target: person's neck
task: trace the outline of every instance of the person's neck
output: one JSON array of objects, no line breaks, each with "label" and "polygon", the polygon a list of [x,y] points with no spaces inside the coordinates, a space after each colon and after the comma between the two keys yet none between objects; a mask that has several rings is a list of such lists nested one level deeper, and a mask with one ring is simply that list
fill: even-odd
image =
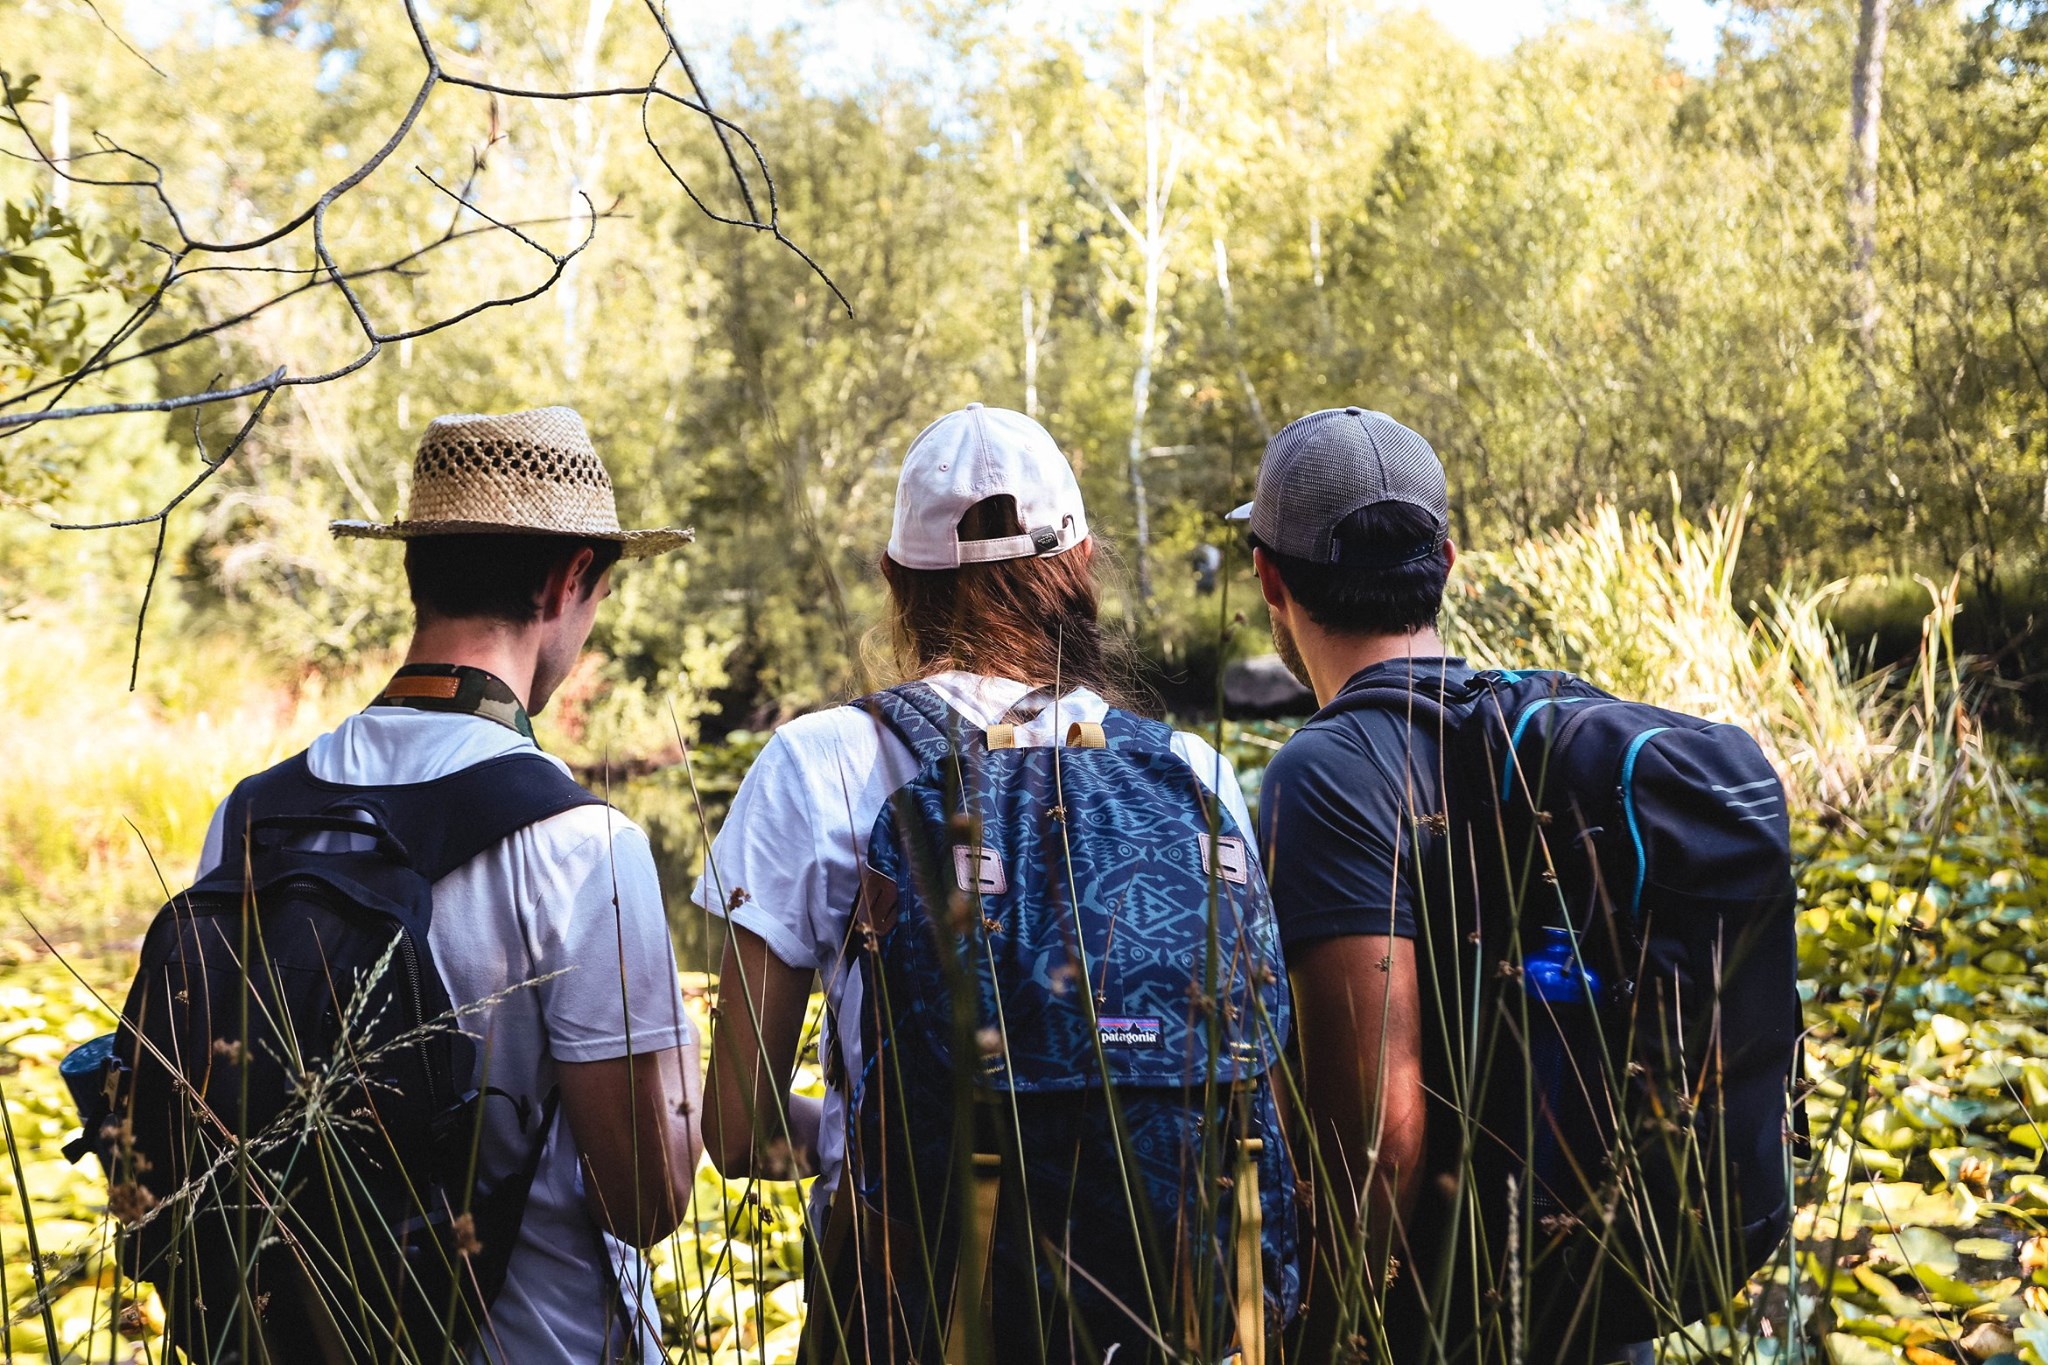
[{"label": "person's neck", "polygon": [[1365,668],[1394,659],[1442,657],[1443,644],[1435,628],[1424,627],[1414,632],[1400,635],[1342,635],[1315,631],[1312,637],[1306,632],[1297,634],[1296,643],[1319,706],[1327,705],[1354,676]]},{"label": "person's neck", "polygon": [[434,619],[418,623],[404,659],[404,664],[451,664],[477,668],[493,674],[511,689],[523,707],[530,707],[539,658],[539,642],[530,632],[504,622],[470,619]]}]

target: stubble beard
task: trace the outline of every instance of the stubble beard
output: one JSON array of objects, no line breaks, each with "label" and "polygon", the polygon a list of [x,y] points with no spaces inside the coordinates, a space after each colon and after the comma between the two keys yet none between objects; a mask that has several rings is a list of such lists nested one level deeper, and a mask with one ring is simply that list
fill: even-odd
[{"label": "stubble beard", "polygon": [[1272,640],[1277,654],[1286,669],[1303,687],[1313,691],[1310,677],[1291,631],[1282,620],[1276,616],[1269,618]]}]

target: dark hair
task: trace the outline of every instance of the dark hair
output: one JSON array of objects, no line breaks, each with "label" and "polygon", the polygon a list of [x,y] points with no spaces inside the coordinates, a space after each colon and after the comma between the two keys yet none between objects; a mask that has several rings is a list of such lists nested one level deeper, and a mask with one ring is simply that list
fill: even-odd
[{"label": "dark hair", "polygon": [[[1113,702],[1127,701],[1132,690],[1124,683],[1129,667],[1121,641],[1106,637],[1099,621],[1100,589],[1095,556],[1074,548],[1057,555],[968,564],[952,570],[907,569],[884,554],[881,565],[893,599],[890,626],[899,668],[909,676],[922,677],[953,669],[1016,680],[1031,686],[1087,687]],[[962,541],[1001,538],[1025,533],[1013,498],[1004,494],[975,503],[957,524]]]},{"label": "dark hair", "polygon": [[568,563],[580,549],[590,548],[595,558],[579,587],[586,599],[623,552],[620,541],[539,534],[485,533],[424,536],[406,542],[405,565],[411,597],[418,616],[448,619],[491,618],[522,626],[538,619],[541,594],[551,574]]},{"label": "dark hair", "polygon": [[1285,586],[1317,625],[1332,632],[1353,635],[1402,635],[1437,624],[1449,572],[1434,517],[1421,508],[1403,502],[1386,502],[1360,509],[1341,521],[1334,532],[1348,551],[1356,547],[1368,554],[1383,550],[1396,555],[1407,549],[1435,548],[1410,562],[1384,567],[1320,564],[1278,553],[1254,539],[1254,543],[1275,566]]}]

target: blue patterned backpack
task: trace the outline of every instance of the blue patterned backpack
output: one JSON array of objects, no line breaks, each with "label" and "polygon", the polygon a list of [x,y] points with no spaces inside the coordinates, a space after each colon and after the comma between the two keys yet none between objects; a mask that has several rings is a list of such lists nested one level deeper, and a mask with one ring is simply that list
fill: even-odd
[{"label": "blue patterned backpack", "polygon": [[927,686],[909,683],[859,703],[918,758],[918,774],[889,799],[872,832],[853,933],[861,967],[859,1075],[847,1077],[847,1171],[860,1265],[857,1287],[831,1309],[846,1355],[869,1360],[1066,1360],[1263,1357],[1265,1338],[1293,1316],[1300,1298],[1293,1166],[1275,1109],[1273,1071],[1288,1038],[1289,1003],[1272,909],[1250,839],[1172,748],[1169,727],[1122,711],[1069,729],[1065,746],[1015,747],[1012,726],[972,727]]}]

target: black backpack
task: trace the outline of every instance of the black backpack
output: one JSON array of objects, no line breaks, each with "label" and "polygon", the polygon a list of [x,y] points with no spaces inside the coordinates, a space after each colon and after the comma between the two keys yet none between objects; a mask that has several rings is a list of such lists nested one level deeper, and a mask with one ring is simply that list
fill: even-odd
[{"label": "black backpack", "polygon": [[[1746,731],[1618,698],[1566,673],[1491,671],[1437,689],[1421,669],[1337,697],[1321,714],[1368,707],[1400,712],[1442,737],[1444,810],[1418,819],[1441,836],[1421,929],[1426,1021],[1446,1021],[1436,1100],[1454,1128],[1449,1153],[1461,1175],[1450,1225],[1479,1242],[1442,1246],[1439,1265],[1416,1268],[1422,1290],[1478,1300],[1480,1315],[1518,1313],[1527,1360],[1592,1359],[1595,1348],[1655,1337],[1727,1305],[1781,1243],[1791,1221],[1789,1147],[1806,1130],[1788,1102],[1801,1031],[1788,815],[1781,781]],[[1517,1335],[1516,1324],[1496,1319],[1496,1339]]]},{"label": "black backpack", "polygon": [[476,1169],[484,1097],[471,1087],[477,1060],[437,969],[429,941],[433,882],[521,828],[576,806],[601,803],[539,754],[517,752],[427,783],[348,787],[312,777],[303,754],[239,784],[226,805],[221,865],[157,913],[97,1085],[74,1087],[98,1099],[78,1146],[95,1151],[110,1179],[109,1206],[126,1226],[121,1254],[128,1275],[154,1284],[166,1308],[168,1341],[210,1362],[459,1360],[502,1285],[556,1102],[550,1094],[536,1122],[525,1101],[486,1092],[519,1108],[533,1145],[523,1169],[483,1190]]}]

